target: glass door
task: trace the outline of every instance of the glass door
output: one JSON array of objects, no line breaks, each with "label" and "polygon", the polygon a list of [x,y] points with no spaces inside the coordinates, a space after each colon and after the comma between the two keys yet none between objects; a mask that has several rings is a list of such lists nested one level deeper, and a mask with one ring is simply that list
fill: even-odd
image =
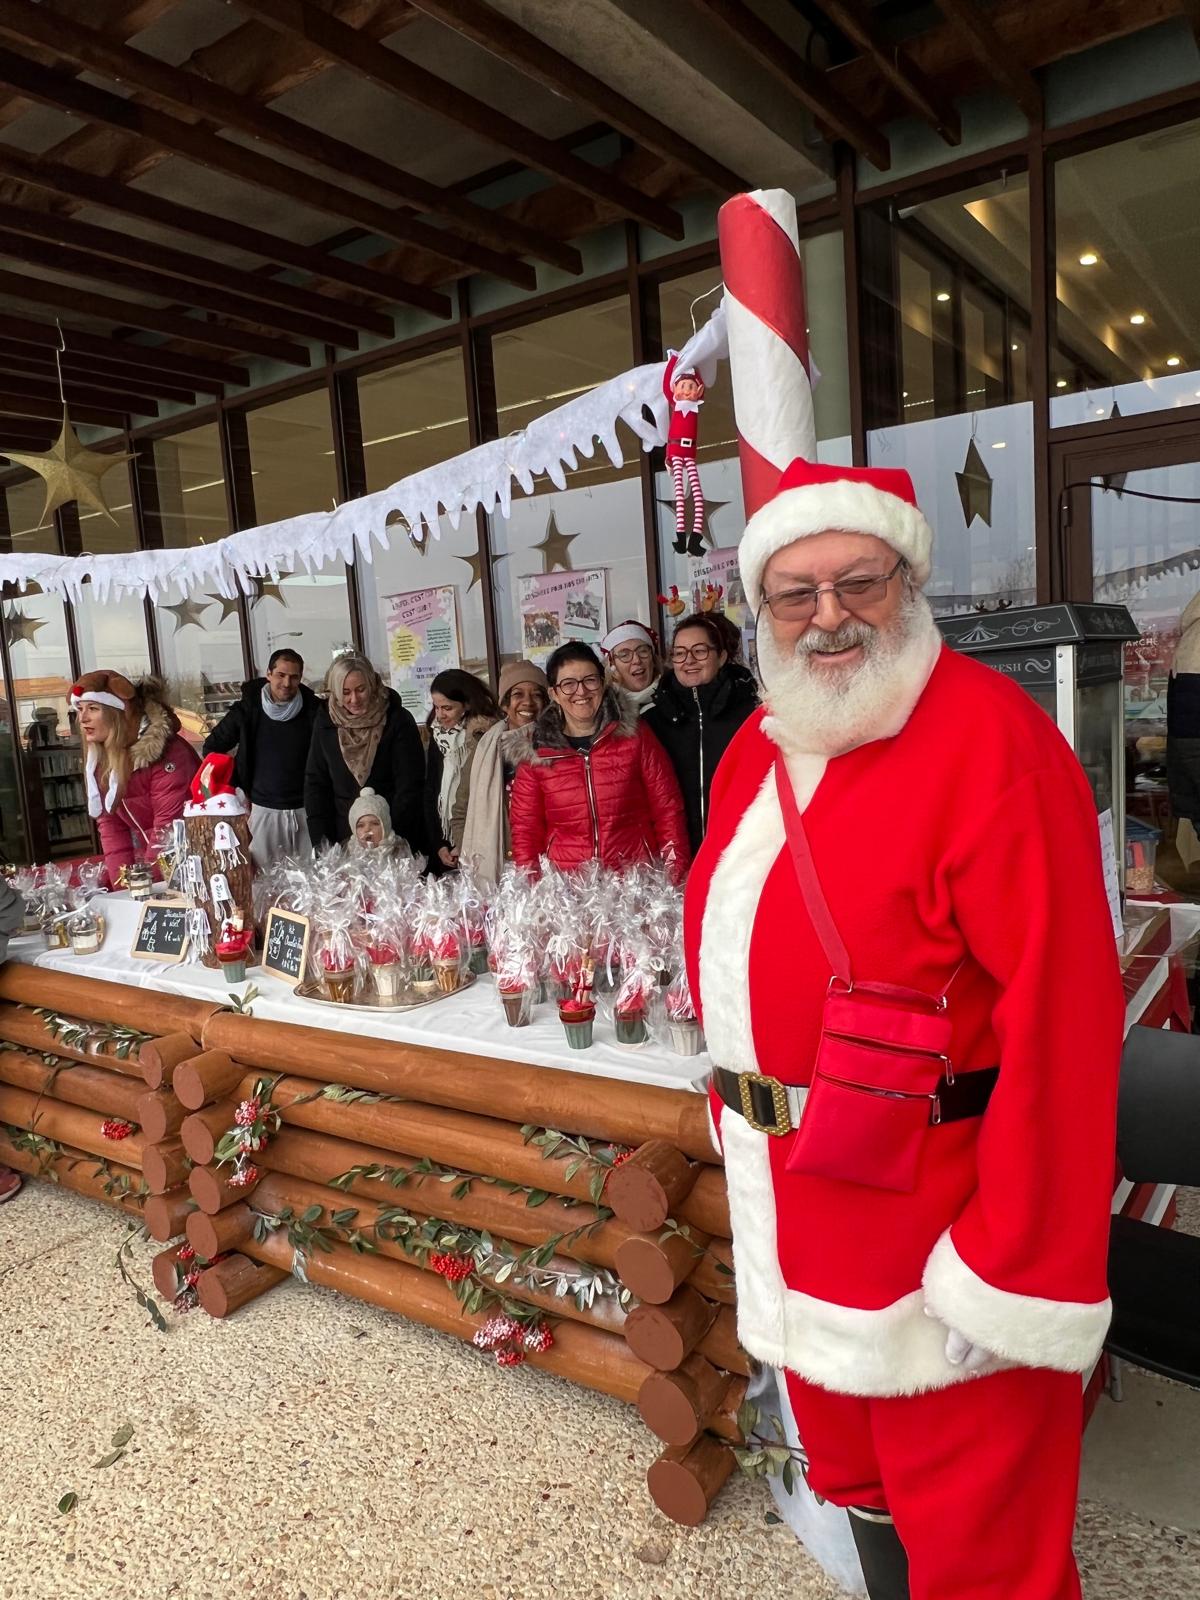
[{"label": "glass door", "polygon": [[1124,676],[1127,812],[1131,844],[1142,844],[1137,863],[1153,863],[1159,880],[1185,892],[1200,895],[1200,427],[1173,425],[1141,428],[1108,441],[1056,446],[1053,454],[1058,536],[1052,576],[1056,598],[1125,605],[1140,633],[1125,646]]}]

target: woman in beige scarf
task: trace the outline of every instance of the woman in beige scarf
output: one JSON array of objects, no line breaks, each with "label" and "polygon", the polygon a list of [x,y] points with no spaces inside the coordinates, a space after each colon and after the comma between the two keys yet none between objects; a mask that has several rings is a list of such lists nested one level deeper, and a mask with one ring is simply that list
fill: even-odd
[{"label": "woman in beige scarf", "polygon": [[328,699],[317,713],[306,774],[305,803],[313,849],[331,842],[343,842],[350,837],[349,812],[362,789],[368,786],[387,801],[395,832],[407,841],[415,854],[424,852],[422,809],[424,754],[416,723],[393,690],[386,687],[373,665],[363,655],[347,654],[336,658],[327,675]]}]

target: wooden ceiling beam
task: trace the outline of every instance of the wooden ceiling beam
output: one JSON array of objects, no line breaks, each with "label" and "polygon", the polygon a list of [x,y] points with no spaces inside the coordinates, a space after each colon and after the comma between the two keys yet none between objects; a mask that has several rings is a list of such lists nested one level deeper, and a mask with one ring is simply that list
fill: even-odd
[{"label": "wooden ceiling beam", "polygon": [[990,18],[971,0],[936,0],[938,8],[951,26],[955,28],[998,86],[1013,98],[1031,124],[1040,124],[1043,114],[1043,101],[1040,86],[1015,50],[1006,44]]},{"label": "wooden ceiling beam", "polygon": [[225,0],[239,10],[290,38],[300,37],[336,63],[429,112],[442,117],[518,157],[525,165],[589,194],[616,204],[623,213],[674,239],[683,238],[683,222],[676,210],[635,190],[604,169],[583,160],[552,139],[548,139],[386,47],[381,47],[306,0]]},{"label": "wooden ceiling beam", "polygon": [[[18,389],[0,391],[0,414],[61,422],[63,406],[56,393],[49,399],[27,396]],[[128,415],[124,410],[107,407],[81,406],[71,405],[70,410],[73,423],[124,428]]]},{"label": "wooden ceiling beam", "polygon": [[77,22],[67,31],[32,0],[0,0],[0,30],[25,45],[50,50],[81,67],[127,85],[137,96],[149,96],[173,112],[245,133],[264,145],[276,147],[342,179],[348,176],[402,200],[407,207],[442,217],[467,230],[470,238],[487,240],[499,254],[528,253],[578,274],[583,262],[577,251],[549,236],[506,219],[318,129],[266,107],[194,73],[189,73]]},{"label": "wooden ceiling beam", "polygon": [[[157,401],[147,396],[128,395],[74,380],[64,374],[63,387],[67,402],[73,411],[82,406],[153,418],[160,414]],[[20,393],[24,398],[55,402],[61,407],[56,374],[33,376],[22,370],[20,362],[12,365],[0,351],[0,386],[10,393]]]},{"label": "wooden ceiling beam", "polygon": [[257,333],[105,296],[67,284],[0,271],[0,294],[68,313],[72,312],[125,327],[158,333],[166,337],[214,347],[234,353],[253,354],[302,368],[311,364],[307,348]]},{"label": "wooden ceiling beam", "polygon": [[112,285],[168,301],[168,305],[205,310],[256,329],[274,330],[297,338],[357,349],[357,335],[340,324],[253,301],[214,286],[190,282],[91,251],[57,243],[5,227],[4,208],[0,206],[0,255],[31,265],[77,277],[105,286]]},{"label": "wooden ceiling beam", "polygon": [[601,80],[510,19],[476,0],[409,0],[415,10],[429,16],[484,49],[531,80],[594,111],[599,118],[653,152],[669,160],[723,195],[750,187],[746,180],[633,102],[613,90]]},{"label": "wooden ceiling beam", "polygon": [[[282,266],[295,268],[330,285],[356,290],[385,305],[401,301],[406,284],[401,278],[330,255],[317,247],[296,244],[240,223],[236,223],[129,186],[110,178],[77,170],[62,163],[32,157],[0,143],[0,176],[77,203],[140,220],[214,244],[249,253]],[[353,301],[339,299],[334,302],[341,315],[366,331],[379,332],[377,325],[359,319],[371,315]],[[266,298],[277,292],[292,295],[293,287],[256,273],[257,293]]]},{"label": "wooden ceiling beam", "polygon": [[930,125],[950,146],[961,143],[961,119],[952,99],[933,83],[911,58],[904,46],[890,41],[878,26],[864,0],[818,0],[821,9],[850,43],[872,61],[884,80],[893,87],[915,114]]},{"label": "wooden ceiling beam", "polygon": [[[177,250],[142,237],[75,220],[56,212],[30,210],[0,201],[0,227],[54,243],[86,249],[119,262],[140,265],[188,284],[198,284],[238,296],[242,301],[261,302],[266,307],[260,319],[265,326],[288,326],[270,320],[278,309],[289,311],[299,320],[310,316],[346,331],[354,327],[389,339],[394,336],[393,320],[380,312],[279,282],[267,276],[224,265],[198,253]],[[178,298],[189,298],[180,290]]]},{"label": "wooden ceiling beam", "polygon": [[[284,197],[293,202],[350,221],[395,242],[428,248],[448,263],[451,274],[465,263],[528,287],[536,276],[528,265],[469,241],[458,241],[443,231],[418,222],[406,211],[389,208],[219,136],[208,129],[96,87],[66,73],[44,68],[23,55],[0,49],[0,80],[18,86],[27,96],[91,122],[102,123],[155,144],[198,165]],[[406,283],[397,298],[435,315],[449,316],[453,307],[448,297],[431,289]]]},{"label": "wooden ceiling beam", "polygon": [[692,0],[692,5],[724,28],[734,42],[784,85],[795,98],[835,136],[846,141],[880,171],[889,169],[891,160],[888,140],[833,86],[825,74],[806,61],[741,0]]},{"label": "wooden ceiling beam", "polygon": [[144,345],[70,328],[60,329],[56,324],[39,322],[30,317],[0,311],[0,339],[41,349],[56,348],[65,340],[68,358],[73,356],[100,364],[116,363],[120,367],[185,381],[200,392],[222,395],[226,386],[247,386],[250,374],[244,368],[232,363],[160,346]]},{"label": "wooden ceiling beam", "polygon": [[[195,405],[197,392],[181,382],[173,384],[145,373],[92,365],[68,352],[62,355],[62,371],[65,384],[96,388],[131,405],[141,396]],[[0,370],[57,383],[57,372],[53,351],[0,338]]]}]

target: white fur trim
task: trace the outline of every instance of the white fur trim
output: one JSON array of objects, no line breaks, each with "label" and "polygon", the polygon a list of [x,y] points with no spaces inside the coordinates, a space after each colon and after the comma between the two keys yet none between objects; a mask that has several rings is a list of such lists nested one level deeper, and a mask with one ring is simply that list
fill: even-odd
[{"label": "white fur trim", "polygon": [[907,502],[867,483],[843,481],[825,484],[813,484],[781,492],[759,509],[748,522],[739,544],[739,568],[750,609],[757,612],[762,598],[762,572],[772,555],[805,537],[833,530],[875,535],[908,560],[915,584],[923,585],[931,571],[932,529],[921,512]]},{"label": "white fur trim", "polygon": [[73,694],[69,697],[72,709],[78,710],[80,706],[86,703],[98,704],[125,713],[128,704],[117,696],[106,691],[88,690],[79,695]]},{"label": "white fur trim", "polygon": [[232,792],[222,793],[202,802],[188,801],[185,805],[183,814],[185,818],[206,816],[215,817],[231,817],[249,815],[249,805],[243,791],[239,788]]},{"label": "white fur trim", "polygon": [[919,1288],[882,1308],[870,1310],[823,1301],[786,1286],[778,1260],[774,1185],[766,1134],[755,1132],[741,1117],[731,1113],[721,1118],[738,1291],[737,1320],[739,1339],[747,1351],[759,1360],[797,1372],[810,1381],[837,1392],[873,1396],[903,1395],[945,1387],[999,1370],[1006,1364],[995,1360],[973,1370],[950,1364],[945,1355],[947,1327],[925,1314],[926,1297]]},{"label": "white fur trim", "polygon": [[930,1307],[942,1321],[960,1331],[974,1343],[996,1352],[1014,1363],[1071,1372],[1087,1372],[1099,1355],[1111,1317],[1111,1301],[1089,1302],[1056,1301],[999,1289],[977,1275],[961,1258],[948,1231],[941,1235],[931,1252],[924,1273],[924,1291]]},{"label": "white fur trim", "polygon": [[85,769],[85,778],[88,812],[93,819],[99,818],[103,811],[111,812],[117,800],[116,773],[110,773],[106,795],[102,800],[96,779],[95,771],[98,761],[98,754],[94,745],[89,747]]},{"label": "white fur trim", "polygon": [[654,639],[649,629],[644,625],[635,621],[626,621],[613,628],[600,642],[600,647],[605,655],[611,655],[613,651],[623,643],[630,642],[647,645],[654,650]]}]

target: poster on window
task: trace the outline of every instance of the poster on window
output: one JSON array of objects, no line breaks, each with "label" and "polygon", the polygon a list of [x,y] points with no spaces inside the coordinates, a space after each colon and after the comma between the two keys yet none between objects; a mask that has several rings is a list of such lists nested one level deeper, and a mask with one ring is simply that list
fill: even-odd
[{"label": "poster on window", "polygon": [[519,605],[523,654],[526,659],[542,667],[557,646],[569,640],[577,640],[598,649],[599,641],[608,630],[605,573],[603,569],[530,575],[519,579]]},{"label": "poster on window", "polygon": [[755,622],[748,607],[738,565],[738,551],[737,546],[710,551],[693,565],[691,599],[692,609],[697,612],[722,611],[742,633],[744,657],[750,660]]},{"label": "poster on window", "polygon": [[452,585],[417,590],[385,597],[385,618],[391,683],[407,709],[420,721],[429,710],[429,685],[440,671],[461,666],[456,591]]}]

